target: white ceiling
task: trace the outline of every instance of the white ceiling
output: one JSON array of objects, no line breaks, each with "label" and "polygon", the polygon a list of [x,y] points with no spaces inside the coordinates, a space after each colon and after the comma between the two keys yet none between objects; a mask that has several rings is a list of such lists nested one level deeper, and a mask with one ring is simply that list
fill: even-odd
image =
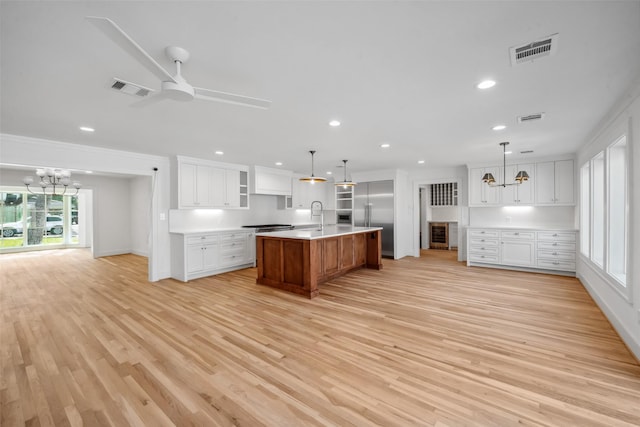
[{"label": "white ceiling", "polygon": [[[236,163],[272,166],[280,160],[285,168],[308,174],[310,167],[309,149],[316,149],[316,176],[330,169],[341,178],[340,161],[349,158],[349,171],[395,168],[441,167],[502,160],[500,141],[510,141],[516,159],[522,150],[534,150],[534,157],[574,153],[610,108],[640,75],[640,1],[397,2],[331,1],[187,2],[1,1],[1,132],[159,155],[185,155]],[[111,78],[117,77],[156,89],[160,81],[83,18],[89,14],[111,18],[170,72],[174,69],[162,52],[167,45],[179,45],[192,53],[182,72],[191,85],[272,100],[269,111],[197,100],[187,103],[168,101],[141,109],[129,107],[136,98],[107,89]],[[512,68],[508,48],[559,32],[558,54]],[[518,125],[516,116],[545,112],[543,121]],[[474,86],[487,77],[497,81],[496,87],[482,92]],[[343,123],[339,128],[328,127],[328,120],[336,118]],[[502,132],[491,131],[491,126],[502,123],[509,127]],[[95,127],[93,135],[79,131],[80,125]],[[379,145],[386,142],[392,146],[384,151]],[[224,156],[214,156],[214,150],[223,150]]]}]

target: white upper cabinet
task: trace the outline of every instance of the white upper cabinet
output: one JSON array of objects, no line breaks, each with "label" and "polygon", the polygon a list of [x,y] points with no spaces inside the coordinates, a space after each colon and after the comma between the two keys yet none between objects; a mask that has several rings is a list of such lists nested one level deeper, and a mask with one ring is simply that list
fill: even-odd
[{"label": "white upper cabinet", "polygon": [[512,185],[504,187],[502,197],[502,201],[504,205],[533,205],[535,201],[534,193],[535,183],[535,164],[521,164],[517,165],[506,165],[506,178],[508,183],[516,181],[514,179],[519,171],[526,171],[529,176],[529,180],[525,181],[518,185]]},{"label": "white upper cabinet", "polygon": [[[469,168],[469,207],[492,206],[527,205],[575,205],[574,186],[574,160],[565,160],[549,161],[534,163],[526,163],[514,165],[507,165],[505,174],[502,167]],[[489,173],[493,174],[497,184],[502,184],[505,179],[507,184],[514,183],[516,174],[521,170],[526,171],[530,178],[518,185],[499,186],[491,187],[482,181],[484,174]]]},{"label": "white upper cabinet", "polygon": [[542,162],[536,164],[536,170],[535,201],[537,205],[575,205],[574,188],[574,164],[573,160],[561,160],[557,161]]},{"label": "white upper cabinet", "polygon": [[212,180],[213,168],[209,166],[186,161],[179,164],[179,205],[183,208],[190,208],[207,207],[212,205],[212,194],[213,188],[211,184]]},{"label": "white upper cabinet", "polygon": [[178,208],[248,208],[248,166],[228,164],[178,156],[177,160],[178,192]]},{"label": "white upper cabinet", "polygon": [[259,166],[252,167],[251,194],[279,195],[284,196],[290,196],[292,193],[292,177],[293,173],[290,171]]},{"label": "white upper cabinet", "polygon": [[501,168],[497,167],[490,167],[488,168],[473,168],[469,170],[469,206],[498,206],[501,202],[501,193],[502,187],[492,187],[481,180],[486,173],[491,173],[498,182],[501,180]]}]

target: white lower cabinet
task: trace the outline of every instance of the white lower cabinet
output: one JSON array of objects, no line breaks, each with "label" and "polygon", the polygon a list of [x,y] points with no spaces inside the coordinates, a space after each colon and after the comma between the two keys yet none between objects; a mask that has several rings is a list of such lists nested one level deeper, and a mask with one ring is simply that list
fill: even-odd
[{"label": "white lower cabinet", "polygon": [[535,265],[535,232],[514,230],[503,231],[500,232],[501,240],[501,253],[502,251],[501,263],[506,265],[530,267]]},{"label": "white lower cabinet", "polygon": [[185,282],[189,280],[244,268],[255,266],[255,232],[248,230],[234,230],[214,231],[203,233],[172,233],[171,237],[172,241],[172,277]]},{"label": "white lower cabinet", "polygon": [[549,270],[567,273],[575,273],[576,245],[576,236],[577,232],[572,230],[560,231],[520,229],[478,228],[469,228],[467,235],[467,265],[474,265],[503,268],[523,269],[532,271]]},{"label": "white lower cabinet", "polygon": [[576,271],[576,255],[577,251],[576,232],[547,232],[537,232],[537,266],[540,268],[555,270],[572,271]]}]

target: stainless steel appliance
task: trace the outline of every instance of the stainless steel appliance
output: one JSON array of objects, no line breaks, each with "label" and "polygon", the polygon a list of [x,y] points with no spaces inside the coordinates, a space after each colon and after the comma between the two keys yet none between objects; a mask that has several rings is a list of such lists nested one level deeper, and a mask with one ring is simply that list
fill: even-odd
[{"label": "stainless steel appliance", "polygon": [[352,223],[352,212],[341,211],[339,212],[338,212],[336,216],[336,220],[337,224],[346,224],[351,225]]},{"label": "stainless steel appliance", "polygon": [[394,184],[392,180],[358,183],[354,191],[354,204],[353,213],[355,226],[378,227],[382,227],[382,255],[386,257],[394,257]]}]

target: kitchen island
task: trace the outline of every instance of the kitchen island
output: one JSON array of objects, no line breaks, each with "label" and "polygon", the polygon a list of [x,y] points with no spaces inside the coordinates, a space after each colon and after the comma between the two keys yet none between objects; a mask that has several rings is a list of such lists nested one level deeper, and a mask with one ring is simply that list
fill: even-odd
[{"label": "kitchen island", "polygon": [[256,257],[258,272],[257,283],[299,294],[312,298],[319,294],[318,285],[336,277],[343,275],[352,270],[364,267],[378,270],[382,268],[381,247],[381,227],[358,227],[342,225],[338,226],[325,226],[323,230],[313,229],[294,230],[256,234]]}]

